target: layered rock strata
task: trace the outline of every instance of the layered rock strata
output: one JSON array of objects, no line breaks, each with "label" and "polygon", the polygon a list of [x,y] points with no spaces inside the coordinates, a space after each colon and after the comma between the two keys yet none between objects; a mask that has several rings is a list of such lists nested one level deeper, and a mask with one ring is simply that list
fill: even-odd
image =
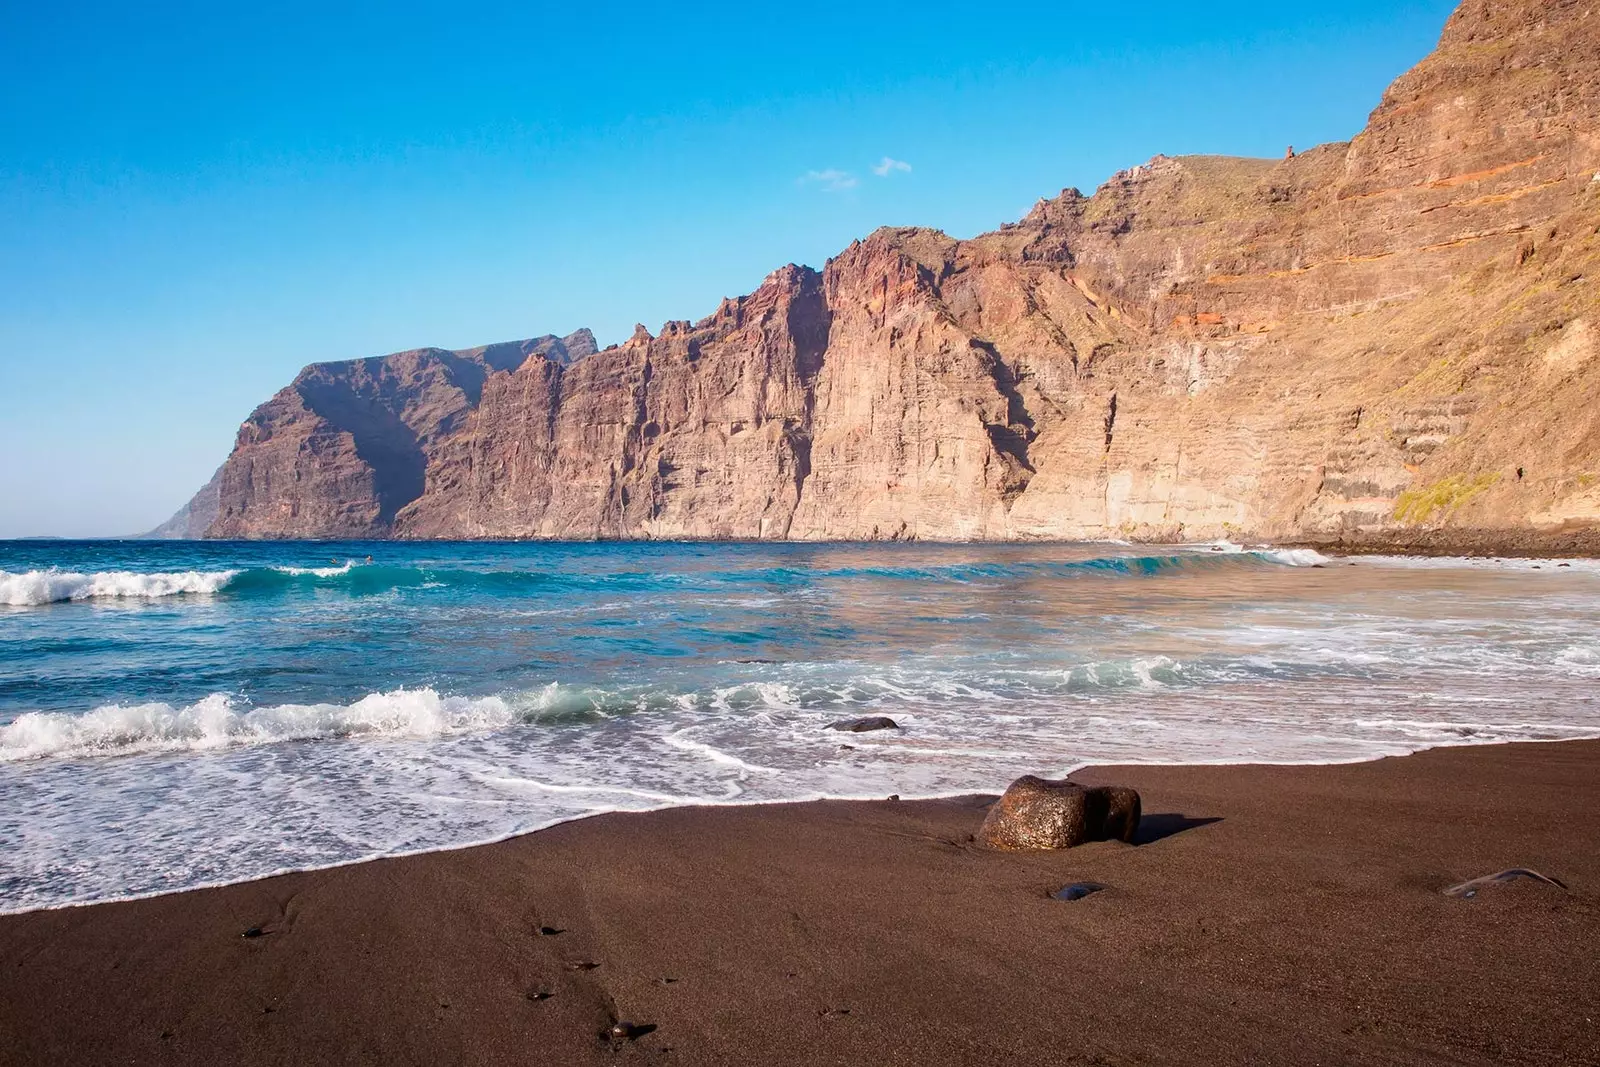
[{"label": "layered rock strata", "polygon": [[1116,176],[1090,198],[1069,189],[995,232],[964,241],[927,229],[881,229],[815,270],[791,264],[698,322],[676,321],[596,353],[588,333],[459,352],[432,349],[310,368],[249,417],[216,481],[211,537],[927,539],[1250,538],[1407,547],[1600,548],[1600,9],[1590,0],[1468,1],[1450,18],[1437,51],[1392,85],[1360,135],[1282,160],[1160,157]]}]

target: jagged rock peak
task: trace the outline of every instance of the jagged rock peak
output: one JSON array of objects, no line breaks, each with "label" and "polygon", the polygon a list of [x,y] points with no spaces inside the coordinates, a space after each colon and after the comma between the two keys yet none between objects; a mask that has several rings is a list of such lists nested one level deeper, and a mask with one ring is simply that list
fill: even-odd
[{"label": "jagged rock peak", "polygon": [[1183,173],[1184,167],[1180,159],[1159,154],[1144,163],[1123,170],[1113,175],[1102,187],[1129,185],[1154,178],[1165,176],[1174,176]]},{"label": "jagged rock peak", "polygon": [[796,264],[791,262],[770,272],[763,280],[759,288],[765,289],[770,287],[785,288],[796,288],[806,283],[808,279],[813,278],[818,274],[815,270],[807,266]]}]

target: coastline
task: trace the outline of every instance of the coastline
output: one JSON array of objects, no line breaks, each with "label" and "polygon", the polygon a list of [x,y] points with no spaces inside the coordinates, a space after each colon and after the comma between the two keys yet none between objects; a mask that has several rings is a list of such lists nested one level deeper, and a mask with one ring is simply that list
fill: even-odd
[{"label": "coastline", "polygon": [[1527,528],[1486,529],[1466,528],[1421,529],[1402,535],[1402,531],[1386,531],[1380,534],[1318,539],[1301,538],[1272,542],[1276,548],[1306,548],[1344,556],[1406,556],[1429,557],[1553,559],[1600,559],[1600,526],[1581,524],[1549,529]]},{"label": "coastline", "polygon": [[[1423,529],[1401,537],[1395,530],[1372,536],[1258,538],[1235,535],[1229,541],[1254,550],[1310,549],[1336,556],[1380,556],[1479,559],[1600,559],[1600,526],[1587,525],[1558,529]],[[1112,545],[1130,547],[1193,549],[1219,543],[1214,537],[1196,540],[1096,538],[1018,538],[999,540],[943,540],[912,537],[875,540],[844,539],[646,538],[596,538],[577,540],[562,538],[275,538],[223,539],[133,537],[83,539],[88,541],[164,544],[297,544],[327,545],[528,544],[575,545],[601,544],[752,545],[856,545],[991,546]]]},{"label": "coastline", "polygon": [[[1448,747],[1353,764],[1090,767],[1075,780],[1132,784],[1144,794],[1147,822],[1136,847],[1105,842],[1062,853],[1001,856],[970,844],[988,797],[916,801],[818,801],[599,815],[486,845],[367,862],[158,897],[0,916],[0,1063],[154,1060],[161,1062],[851,1062],[892,1063],[1298,1061],[1593,1062],[1600,1039],[1587,998],[1600,984],[1600,965],[1576,948],[1600,938],[1600,740]],[[1461,901],[1441,895],[1443,886],[1510,867],[1530,867],[1566,881],[1568,892],[1524,880]],[[1073,904],[1048,899],[1051,889],[1089,879],[1110,888]],[[601,1038],[619,1020],[654,1031]]]}]

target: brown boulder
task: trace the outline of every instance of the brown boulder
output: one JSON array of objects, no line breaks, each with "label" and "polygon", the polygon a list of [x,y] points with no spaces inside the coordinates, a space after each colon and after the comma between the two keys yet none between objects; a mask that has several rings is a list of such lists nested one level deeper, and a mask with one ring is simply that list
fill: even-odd
[{"label": "brown boulder", "polygon": [[1141,817],[1141,801],[1139,793],[1130,787],[1114,786],[1102,786],[1087,790],[1088,821],[1091,840],[1118,840],[1131,843],[1137,831]]},{"label": "brown boulder", "polygon": [[1006,851],[1058,850],[1097,840],[1133,841],[1141,816],[1141,799],[1136,789],[1112,785],[1087,789],[1069,780],[1048,780],[1030,775],[1015,780],[990,810],[976,838],[985,847]]},{"label": "brown boulder", "polygon": [[1069,848],[1089,840],[1087,790],[1073,782],[1046,780],[1028,774],[1014,781],[990,810],[977,836],[978,842],[986,847],[1006,851],[1027,851]]}]

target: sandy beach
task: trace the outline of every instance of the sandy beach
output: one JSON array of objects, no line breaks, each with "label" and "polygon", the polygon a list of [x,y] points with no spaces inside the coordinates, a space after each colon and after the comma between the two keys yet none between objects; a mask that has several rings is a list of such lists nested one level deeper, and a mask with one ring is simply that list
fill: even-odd
[{"label": "sandy beach", "polygon": [[[1366,764],[1316,767],[1134,767],[1085,770],[1079,781],[1129,783],[1143,791],[1146,819],[1137,844],[1099,843],[1060,853],[1017,855],[981,851],[969,841],[992,797],[687,809],[595,817],[493,845],[370,863],[137,901],[0,918],[0,1063],[898,1064],[1103,1063],[1593,1063],[1600,1059],[1600,741],[1444,749]],[[1443,887],[1508,867],[1530,867],[1566,882],[1567,892],[1526,879],[1456,900]],[[1079,880],[1104,883],[1105,890],[1068,904],[1048,894]]]}]

